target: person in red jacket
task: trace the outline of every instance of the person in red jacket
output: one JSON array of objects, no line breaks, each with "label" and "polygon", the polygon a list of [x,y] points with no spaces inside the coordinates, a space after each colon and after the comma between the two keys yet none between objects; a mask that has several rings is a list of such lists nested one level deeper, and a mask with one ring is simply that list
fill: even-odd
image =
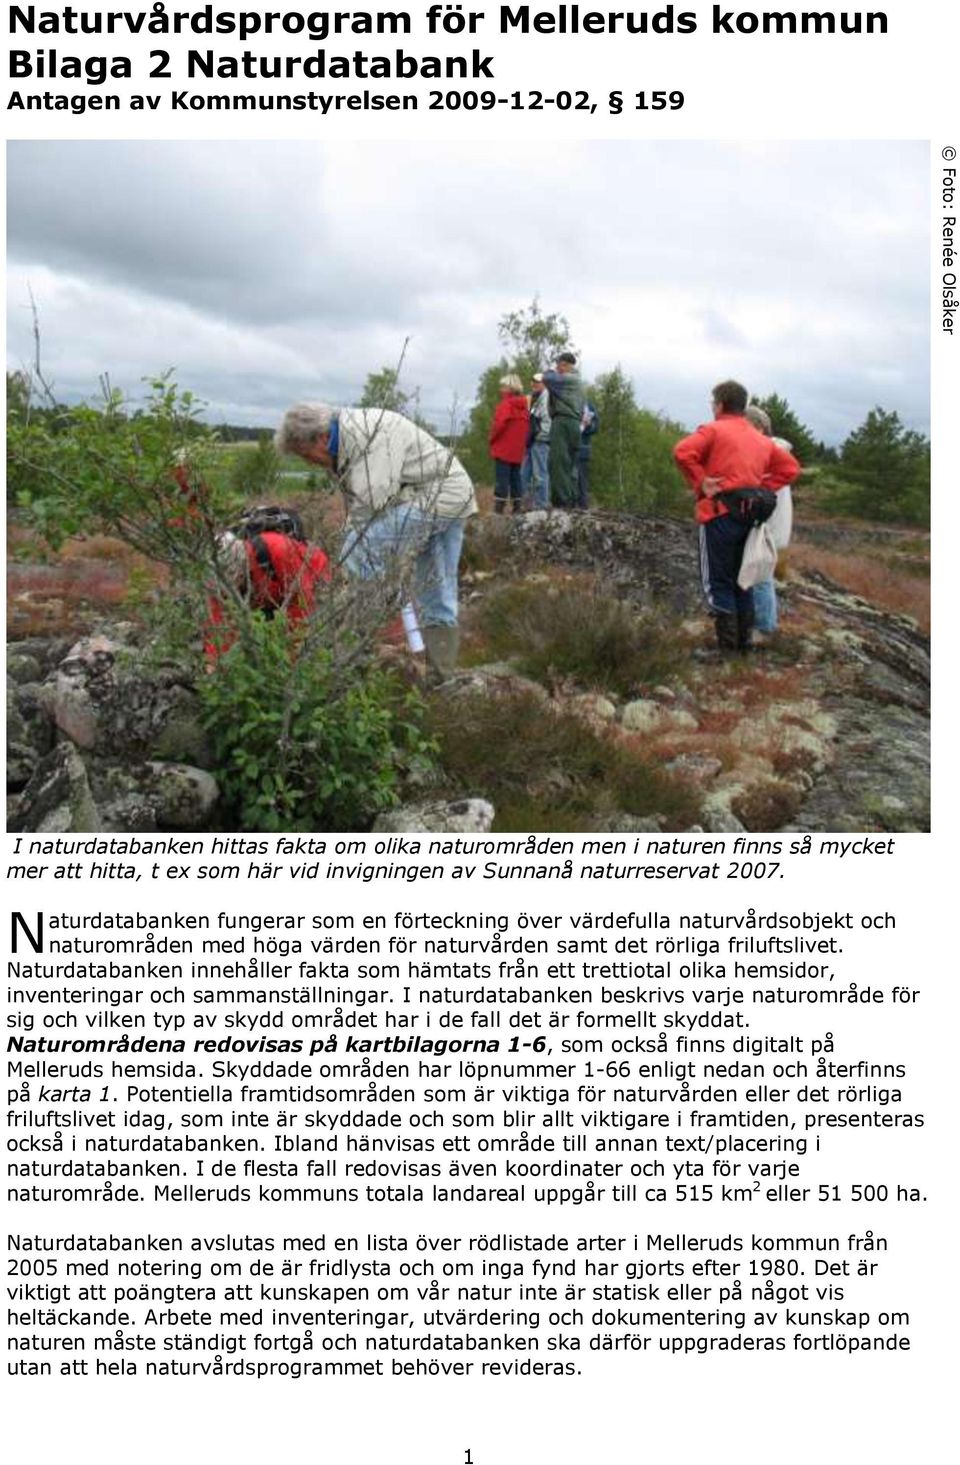
[{"label": "person in red jacket", "polygon": [[[235,529],[220,537],[221,566],[226,578],[232,580],[240,600],[269,619],[282,613],[291,629],[308,620],[315,608],[318,588],[330,580],[330,564],[325,552],[308,544],[298,515],[276,507],[249,510]],[[235,641],[228,609],[220,595],[209,596],[209,623],[205,646],[208,663],[212,665]]]},{"label": "person in red jacket", "polygon": [[177,506],[178,512],[168,520],[169,527],[176,529],[199,528],[210,523],[209,490],[205,482],[193,472],[185,450],[181,450],[176,456],[172,476],[182,502]]},{"label": "person in red jacket", "polygon": [[526,454],[529,423],[529,404],[518,376],[508,375],[499,380],[500,400],[495,410],[489,434],[490,451],[495,463],[495,513],[503,514],[509,500],[512,504],[514,513],[520,512],[522,507],[522,491],[521,468]]},{"label": "person in red jacket", "polygon": [[714,388],[712,396],[713,422],[704,424],[674,447],[674,461],[696,495],[696,516],[700,529],[700,557],[704,589],[715,621],[718,646],[724,654],[749,651],[753,625],[752,591],[739,588],[738,581],[746,538],[755,522],[750,489],[758,500],[794,481],[801,468],[789,452],[757,430],[744,415],[748,399],[747,389],[735,381],[724,381]]}]

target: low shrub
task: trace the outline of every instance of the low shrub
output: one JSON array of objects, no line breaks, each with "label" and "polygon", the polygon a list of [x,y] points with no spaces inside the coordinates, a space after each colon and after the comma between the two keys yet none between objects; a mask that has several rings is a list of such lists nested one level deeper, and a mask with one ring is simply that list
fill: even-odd
[{"label": "low shrub", "polygon": [[438,747],[441,766],[457,792],[489,798],[497,808],[497,831],[603,828],[603,819],[619,811],[640,815],[662,814],[669,828],[684,828],[697,819],[698,798],[688,786],[642,760],[628,744],[594,729],[573,713],[558,710],[530,692],[469,693],[435,698],[429,708],[428,727]]},{"label": "low shrub", "polygon": [[562,680],[627,697],[676,674],[684,658],[684,648],[677,632],[656,615],[639,615],[623,602],[592,588],[510,585],[488,598],[477,623],[494,656],[514,658],[524,674],[548,684]]},{"label": "low shrub", "polygon": [[421,730],[423,703],[387,670],[373,662],[354,664],[346,676],[327,648],[293,644],[283,616],[270,620],[251,614],[241,637],[200,685],[205,721],[214,745],[221,789],[243,828],[258,831],[363,830],[378,813],[398,803],[404,772],[415,758],[419,764],[432,757],[433,746]]},{"label": "low shrub", "polygon": [[237,496],[244,500],[254,499],[261,502],[271,502],[275,500],[280,477],[282,460],[274,445],[271,434],[263,431],[258,437],[255,444],[237,446],[232,449],[229,476],[230,487]]},{"label": "low shrub", "polygon": [[775,779],[769,779],[755,784],[736,796],[731,803],[732,811],[749,832],[776,832],[792,820],[803,801],[803,793],[794,784],[781,782]]}]

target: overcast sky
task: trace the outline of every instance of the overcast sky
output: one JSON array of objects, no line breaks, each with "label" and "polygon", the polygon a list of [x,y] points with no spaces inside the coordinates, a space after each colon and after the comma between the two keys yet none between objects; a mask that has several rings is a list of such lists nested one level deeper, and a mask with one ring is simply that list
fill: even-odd
[{"label": "overcast sky", "polygon": [[24,142],[10,143],[8,177],[8,366],[31,359],[30,291],[40,312],[45,370],[64,401],[91,396],[102,372],[127,389],[166,367],[209,404],[210,420],[272,425],[294,400],[356,401],[368,372],[394,362],[410,336],[403,380],[438,426],[469,405],[481,370],[498,357],[497,319],[539,295],[544,309],[567,315],[588,377],[622,363],[641,403],[690,425],[705,418],[710,385],[734,375],[758,395],[779,390],[819,437],[839,442],[874,404],[897,409],[909,426],[928,431],[928,147],[921,143],[561,143],[546,137],[543,146],[276,143]]}]

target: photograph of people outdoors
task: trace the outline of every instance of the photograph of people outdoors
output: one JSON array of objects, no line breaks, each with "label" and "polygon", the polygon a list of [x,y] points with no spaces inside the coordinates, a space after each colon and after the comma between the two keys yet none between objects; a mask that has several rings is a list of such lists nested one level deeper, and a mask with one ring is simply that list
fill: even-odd
[{"label": "photograph of people outdoors", "polygon": [[928,145],[914,142],[568,143],[524,147],[302,143],[18,142],[8,148],[8,826],[12,831],[457,832],[917,831],[929,828],[929,513]]}]

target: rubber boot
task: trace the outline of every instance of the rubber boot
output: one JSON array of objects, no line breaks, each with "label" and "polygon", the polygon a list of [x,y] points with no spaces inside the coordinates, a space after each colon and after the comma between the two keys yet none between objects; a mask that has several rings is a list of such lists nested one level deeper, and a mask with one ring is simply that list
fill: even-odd
[{"label": "rubber boot", "polygon": [[753,649],[753,633],[755,618],[752,604],[744,611],[737,614],[737,649],[741,655],[748,655]]},{"label": "rubber boot", "polygon": [[456,673],[459,648],[459,630],[457,626],[440,625],[422,626],[422,634],[425,645],[427,663],[430,679],[434,685],[447,680]]},{"label": "rubber boot", "polygon": [[725,658],[735,655],[738,649],[738,619],[735,613],[717,611],[714,616],[717,643],[721,656]]}]

